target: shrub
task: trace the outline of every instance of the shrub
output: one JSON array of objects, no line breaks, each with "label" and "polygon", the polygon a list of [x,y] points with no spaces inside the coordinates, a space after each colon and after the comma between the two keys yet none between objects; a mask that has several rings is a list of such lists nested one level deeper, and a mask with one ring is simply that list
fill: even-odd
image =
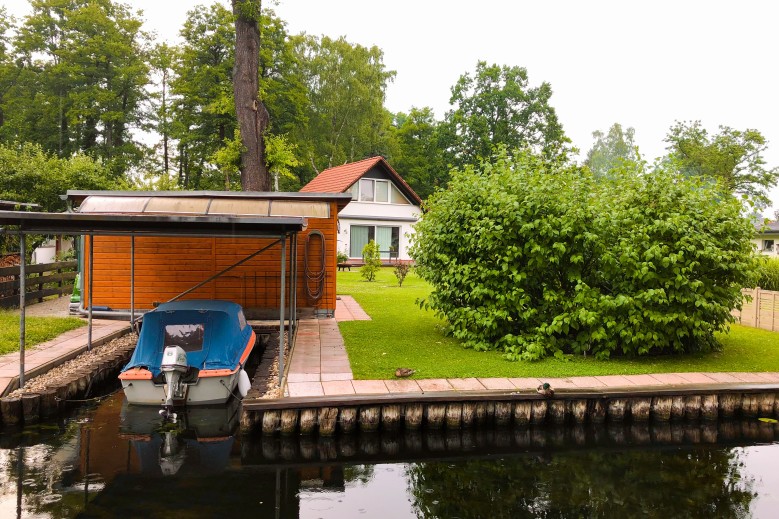
[{"label": "shrub", "polygon": [[467,346],[480,350],[498,348],[510,359],[533,360],[552,355],[592,353],[603,359],[613,354],[642,355],[656,352],[706,350],[716,346],[713,332],[725,329],[732,320],[730,310],[741,305],[741,289],[752,274],[755,262],[750,239],[755,229],[741,214],[741,203],[714,187],[661,168],[648,173],[641,164],[627,163],[610,178],[597,181],[577,167],[556,165],[527,154],[512,158],[503,154],[480,168],[454,172],[449,188],[428,198],[428,210],[416,227],[416,238],[411,250],[418,274],[434,286],[428,299],[420,303],[447,320],[449,332]]},{"label": "shrub", "polygon": [[349,257],[347,253],[343,251],[337,251],[337,263],[339,264],[344,263],[348,261]]},{"label": "shrub", "polygon": [[764,290],[779,291],[779,258],[773,258],[765,256],[759,256],[758,267],[754,282],[749,285],[752,286],[757,286]]},{"label": "shrub", "polygon": [[410,271],[411,265],[407,263],[398,262],[394,266],[393,270],[398,282],[399,287],[402,287],[403,282],[409,271]]},{"label": "shrub", "polygon": [[362,253],[364,264],[360,270],[362,277],[369,281],[374,281],[377,273],[381,267],[380,252],[378,244],[374,240],[370,240],[363,248]]}]

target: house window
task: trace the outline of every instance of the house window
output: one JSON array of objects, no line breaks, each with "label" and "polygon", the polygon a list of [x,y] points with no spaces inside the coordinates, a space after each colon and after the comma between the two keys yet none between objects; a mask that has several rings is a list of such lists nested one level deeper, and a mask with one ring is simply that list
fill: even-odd
[{"label": "house window", "polygon": [[763,240],[763,251],[768,252],[773,252],[774,250],[774,240]]},{"label": "house window", "polygon": [[398,257],[399,245],[400,227],[386,226],[378,226],[350,225],[350,257],[355,258],[361,258],[364,246],[371,240],[375,240],[379,247],[381,259],[395,259]]},{"label": "house window", "polygon": [[353,199],[361,202],[368,202],[385,203],[409,205],[409,201],[391,181],[379,179],[369,179],[363,178],[351,186],[349,190]]}]

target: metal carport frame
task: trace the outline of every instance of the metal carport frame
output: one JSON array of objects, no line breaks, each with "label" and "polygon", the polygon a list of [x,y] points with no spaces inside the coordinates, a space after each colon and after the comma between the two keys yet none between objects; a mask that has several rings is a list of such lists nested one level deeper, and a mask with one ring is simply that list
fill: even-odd
[{"label": "metal carport frame", "polygon": [[[280,383],[284,373],[283,357],[286,346],[285,334],[286,248],[288,243],[293,246],[289,259],[293,261],[297,253],[294,247],[298,233],[307,229],[307,218],[301,217],[212,216],[147,215],[77,213],[50,213],[15,211],[0,211],[0,234],[16,234],[20,236],[20,253],[22,261],[20,267],[20,363],[19,386],[24,387],[25,327],[25,259],[26,235],[49,235],[130,236],[133,243],[136,236],[172,236],[209,237],[276,238],[281,245],[281,283],[279,313],[280,324],[279,353],[279,371]],[[290,292],[289,338],[292,339],[297,321],[296,311],[297,265],[293,263]],[[91,299],[94,282],[90,276],[88,324],[88,348],[91,348],[93,306]],[[131,265],[134,260],[134,247],[131,243]],[[90,238],[90,258],[92,254],[93,242]],[[132,295],[130,307],[135,307]],[[131,283],[135,273],[131,272]],[[131,294],[135,291],[131,285]],[[90,260],[90,270],[93,264]]]}]

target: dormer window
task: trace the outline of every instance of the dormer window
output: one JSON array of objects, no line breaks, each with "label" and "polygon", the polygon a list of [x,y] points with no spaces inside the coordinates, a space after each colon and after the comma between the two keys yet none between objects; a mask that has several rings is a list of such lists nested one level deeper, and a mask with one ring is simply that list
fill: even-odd
[{"label": "dormer window", "polygon": [[402,204],[407,205],[411,203],[408,200],[392,182],[388,180],[363,178],[353,184],[349,190],[353,200],[363,202]]}]

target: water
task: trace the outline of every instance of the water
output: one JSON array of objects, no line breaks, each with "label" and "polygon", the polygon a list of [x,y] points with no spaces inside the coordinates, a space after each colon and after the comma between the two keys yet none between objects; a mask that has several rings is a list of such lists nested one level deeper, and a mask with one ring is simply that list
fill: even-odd
[{"label": "water", "polygon": [[327,440],[250,438],[239,441],[233,434],[238,408],[193,411],[179,417],[179,423],[163,425],[156,409],[127,407],[119,393],[98,404],[76,410],[65,420],[0,435],[0,517],[185,517],[381,518],[650,517],[742,517],[773,518],[779,515],[779,425],[754,420],[716,424],[640,425],[530,429],[481,429],[432,433],[360,434]]}]

